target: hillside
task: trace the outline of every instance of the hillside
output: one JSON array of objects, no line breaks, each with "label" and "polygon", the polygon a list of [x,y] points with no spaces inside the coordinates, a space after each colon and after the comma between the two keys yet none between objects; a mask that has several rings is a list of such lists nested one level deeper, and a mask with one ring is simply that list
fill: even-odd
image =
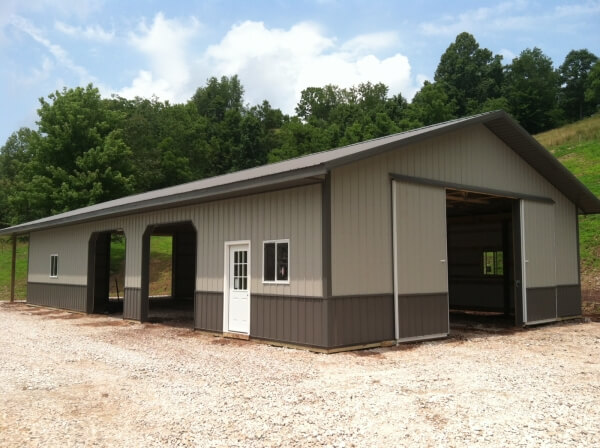
[{"label": "hillside", "polygon": [[[535,138],[548,149],[596,195],[600,197],[600,114],[569,125],[536,135]],[[600,303],[600,215],[592,215],[590,216],[580,216],[580,244],[582,279],[582,285],[584,292],[584,298],[590,299],[594,296]]]}]

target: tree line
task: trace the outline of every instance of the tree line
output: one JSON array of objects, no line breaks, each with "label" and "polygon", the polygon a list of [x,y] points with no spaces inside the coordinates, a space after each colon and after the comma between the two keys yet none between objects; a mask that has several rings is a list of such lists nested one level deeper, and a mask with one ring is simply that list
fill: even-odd
[{"label": "tree line", "polygon": [[390,96],[387,85],[369,82],[345,89],[334,85],[305,88],[292,116],[285,114],[265,100],[261,104],[249,105],[244,102],[244,90],[238,76],[211,78],[185,103],[175,104],[153,98],[126,99],[118,96],[103,98],[94,86],[65,88],[39,100],[37,129],[22,128],[11,135],[0,149],[0,226],[11,225],[121,197],[320,151],[481,112],[503,109],[511,114],[532,134],[585,117],[597,111],[600,103],[600,67],[597,56],[585,49],[570,51],[558,69],[539,48],[525,49],[508,64],[503,64],[502,56],[480,46],[472,35],[461,32],[442,55],[432,82],[425,82],[410,103],[400,93]]}]

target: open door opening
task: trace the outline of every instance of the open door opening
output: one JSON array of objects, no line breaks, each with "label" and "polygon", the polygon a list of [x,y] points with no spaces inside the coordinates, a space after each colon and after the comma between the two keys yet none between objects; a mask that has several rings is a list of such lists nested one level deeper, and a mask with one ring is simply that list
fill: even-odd
[{"label": "open door opening", "polygon": [[196,263],[197,239],[196,230],[192,223],[185,222],[153,226],[145,244],[149,245],[147,252],[148,256],[143,262],[146,264],[142,281],[148,294],[145,299],[148,312],[147,321],[154,323],[162,323],[173,326],[189,328],[194,328],[194,299],[196,275]]},{"label": "open door opening", "polygon": [[123,312],[123,300],[126,238],[122,230],[111,230],[113,231],[97,232],[93,233],[89,242],[87,312],[99,314],[118,314]]},{"label": "open door opening", "polygon": [[518,201],[510,198],[459,190],[448,189],[446,195],[447,207],[448,268],[450,323],[452,327],[480,327],[501,329],[514,327],[519,318],[521,273]]}]

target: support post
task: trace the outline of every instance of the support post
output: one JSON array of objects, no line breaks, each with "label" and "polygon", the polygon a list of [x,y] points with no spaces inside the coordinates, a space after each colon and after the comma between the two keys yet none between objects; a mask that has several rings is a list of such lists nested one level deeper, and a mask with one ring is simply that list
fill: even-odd
[{"label": "support post", "polygon": [[14,302],[15,296],[15,289],[16,267],[16,237],[14,234],[12,237],[12,251],[11,274],[11,279],[10,302]]}]

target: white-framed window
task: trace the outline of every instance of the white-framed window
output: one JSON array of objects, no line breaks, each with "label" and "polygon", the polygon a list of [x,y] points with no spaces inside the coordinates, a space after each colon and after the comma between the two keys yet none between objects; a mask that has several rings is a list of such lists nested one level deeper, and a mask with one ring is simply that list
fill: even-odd
[{"label": "white-framed window", "polygon": [[283,239],[281,240],[272,240],[263,242],[263,283],[274,283],[289,284],[290,280],[289,251],[289,239]]},{"label": "white-framed window", "polygon": [[58,276],[58,254],[51,254],[50,257],[50,277],[53,278],[57,278]]}]

